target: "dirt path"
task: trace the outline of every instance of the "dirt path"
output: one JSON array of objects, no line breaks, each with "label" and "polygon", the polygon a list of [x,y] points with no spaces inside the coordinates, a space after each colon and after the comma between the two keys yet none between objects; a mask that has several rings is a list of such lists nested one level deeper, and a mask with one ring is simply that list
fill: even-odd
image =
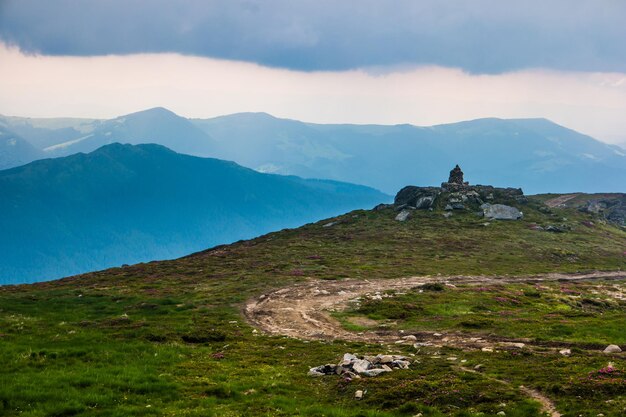
[{"label": "dirt path", "polygon": [[[402,291],[426,283],[485,285],[500,283],[525,282],[539,282],[563,280],[571,280],[626,279],[626,272],[608,272],[574,275],[548,274],[537,276],[511,277],[460,276],[438,277],[413,277],[372,281],[366,280],[356,280],[328,281],[312,280],[265,294],[248,302],[243,313],[251,323],[267,333],[309,340],[326,340],[335,339],[384,344],[402,342],[438,346],[449,346],[473,348],[516,348],[516,344],[523,343],[529,344],[527,340],[518,340],[498,338],[474,337],[458,332],[417,332],[412,334],[418,340],[403,339],[406,335],[393,331],[367,331],[356,333],[345,330],[338,321],[330,317],[330,312],[343,310],[352,302],[366,294],[376,297],[388,290]],[[557,349],[569,346],[565,344],[561,345],[550,343],[547,345]]]},{"label": "dirt path", "polygon": [[560,206],[564,204],[568,201],[573,199],[580,195],[581,194],[567,194],[565,195],[561,195],[561,196],[550,199],[544,202],[545,205],[552,208]]},{"label": "dirt path", "polygon": [[[572,275],[548,274],[538,276],[512,277],[457,276],[443,277],[414,277],[373,281],[365,280],[355,280],[329,281],[311,280],[300,284],[274,291],[249,301],[245,307],[244,314],[251,323],[267,333],[309,340],[327,340],[334,339],[385,344],[393,343],[412,344],[416,346],[449,346],[482,349],[488,351],[495,349],[505,349],[534,348],[525,340],[507,340],[491,337],[474,337],[461,333],[413,332],[410,336],[394,331],[383,332],[379,331],[351,332],[344,329],[339,322],[330,316],[330,312],[342,310],[357,299],[365,295],[377,297],[387,290],[406,290],[425,283],[484,285],[500,283],[565,281],[610,279],[621,280],[626,279],[626,272],[597,273]],[[552,417],[562,417],[550,399],[538,391],[521,385],[518,389],[526,396],[539,402],[543,412]],[[554,343],[550,343],[551,348],[560,349],[567,346]],[[466,372],[479,373],[461,366],[459,369]],[[508,381],[494,380],[500,383],[511,385]]]}]

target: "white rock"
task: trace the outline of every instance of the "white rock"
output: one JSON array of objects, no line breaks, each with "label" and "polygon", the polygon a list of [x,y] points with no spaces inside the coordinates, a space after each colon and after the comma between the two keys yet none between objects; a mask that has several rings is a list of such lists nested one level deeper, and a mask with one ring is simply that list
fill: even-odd
[{"label": "white rock", "polygon": [[364,394],[362,390],[357,390],[355,393],[355,399],[360,400],[363,398],[363,394]]},{"label": "white rock", "polygon": [[408,341],[416,341],[417,339],[417,337],[413,335],[407,335],[402,338]]},{"label": "white rock", "polygon": [[355,372],[360,373],[358,374],[363,373],[369,369],[370,365],[371,365],[369,361],[365,360],[360,360],[358,359],[353,362],[353,368]]},{"label": "white rock", "polygon": [[406,210],[402,210],[395,218],[396,221],[404,222],[405,221],[408,219],[412,211],[404,209]]},{"label": "white rock", "polygon": [[559,351],[560,354],[564,356],[570,356],[571,354],[571,350],[569,349],[563,349]]},{"label": "white rock", "polygon": [[611,344],[606,347],[603,352],[606,353],[618,353],[622,352],[622,349],[617,345]]}]

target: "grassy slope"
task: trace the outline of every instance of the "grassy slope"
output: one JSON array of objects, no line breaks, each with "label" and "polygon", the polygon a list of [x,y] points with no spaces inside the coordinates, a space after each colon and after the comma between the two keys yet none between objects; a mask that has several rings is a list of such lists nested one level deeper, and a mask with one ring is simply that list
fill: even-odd
[{"label": "grassy slope", "polygon": [[[568,415],[622,415],[625,405],[623,376],[600,379],[594,371],[606,366],[607,357],[583,351],[567,358],[550,355],[490,354],[443,349],[440,354],[463,356],[468,366],[485,363],[485,375],[465,373],[444,360],[429,359],[432,352],[422,352],[411,370],[348,383],[333,377],[316,379],[305,376],[309,367],[334,361],[345,352],[380,353],[383,347],[333,342],[304,342],[260,335],[243,322],[238,310],[248,297],[307,278],[340,279],[345,277],[374,279],[427,274],[530,274],[554,271],[567,272],[626,268],[626,231],[596,222],[591,228],[580,223],[591,218],[575,211],[557,209],[543,214],[533,202],[524,208],[525,220],[517,222],[495,222],[483,227],[484,220],[470,213],[446,219],[439,213],[419,212],[407,223],[397,223],[391,210],[377,212],[359,211],[341,216],[339,224],[322,228],[323,222],[276,233],[173,261],[140,264],[36,285],[0,288],[0,414],[37,416],[88,415],[116,416],[131,415],[283,415],[374,416],[413,415],[420,411],[427,415],[495,415],[503,402],[508,416],[535,416],[538,408],[515,389],[489,379],[494,377],[538,388],[550,395]],[[531,224],[565,224],[573,229],[560,235],[528,229]],[[356,403],[353,398],[355,389],[368,389],[364,400]],[[416,351],[412,348],[392,347],[407,354]],[[615,366],[626,367],[618,358]]]}]

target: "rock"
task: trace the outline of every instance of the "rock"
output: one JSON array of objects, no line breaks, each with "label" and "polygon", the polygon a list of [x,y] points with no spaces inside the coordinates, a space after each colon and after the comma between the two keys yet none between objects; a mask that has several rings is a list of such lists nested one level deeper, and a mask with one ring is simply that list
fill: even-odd
[{"label": "rock", "polygon": [[512,345],[510,346],[512,346],[519,349],[523,349],[525,346],[525,344],[523,343],[512,343]]},{"label": "rock", "polygon": [[489,347],[484,347],[480,350],[483,352],[493,352],[493,348]]},{"label": "rock", "polygon": [[622,352],[622,349],[617,345],[611,344],[606,347],[603,352],[606,353],[618,353]]},{"label": "rock", "polygon": [[486,203],[481,206],[483,210],[484,216],[489,219],[500,220],[515,220],[519,219],[523,217],[523,213],[518,210],[517,208],[501,204],[490,204]]},{"label": "rock", "polygon": [[395,360],[392,362],[393,366],[394,366],[401,369],[408,369],[410,362],[402,360]]},{"label": "rock", "polygon": [[360,400],[362,399],[364,394],[363,390],[357,390],[355,393],[355,399]]},{"label": "rock", "polygon": [[446,218],[450,218],[453,214],[452,213],[448,211],[449,212],[447,212],[442,215]]},{"label": "rock", "polygon": [[410,217],[411,211],[406,209],[402,210],[395,218],[396,221],[404,222],[405,221]]},{"label": "rock", "polygon": [[407,335],[402,338],[408,341],[416,341],[417,339],[417,337],[413,335]]},{"label": "rock", "polygon": [[476,364],[478,365],[474,366],[474,370],[479,371],[481,371],[484,367],[484,365],[482,364]]},{"label": "rock", "polygon": [[448,211],[453,210],[453,209],[452,205],[448,204],[444,207],[444,210]]},{"label": "rock", "polygon": [[331,227],[337,224],[338,223],[336,220],[335,222],[331,222],[327,223],[322,226],[323,227],[328,228],[326,227]]},{"label": "rock", "polygon": [[395,358],[391,355],[377,355],[377,362],[380,363],[385,364],[392,363],[394,359]]},{"label": "rock", "polygon": [[393,205],[389,204],[378,204],[371,210],[376,211],[385,210],[385,209],[393,207]]},{"label": "rock", "polygon": [[506,416],[506,413],[504,411],[500,411],[495,415],[502,416]]},{"label": "rock", "polygon": [[345,366],[350,365],[353,361],[358,360],[357,356],[354,355],[349,353],[345,353],[343,356],[342,360],[340,363],[341,366]]},{"label": "rock", "polygon": [[560,354],[564,356],[570,356],[571,354],[571,350],[569,349],[563,349],[559,351]]},{"label": "rock", "polygon": [[361,372],[362,375],[370,377],[374,377],[382,373],[384,373],[389,372],[381,368],[376,368],[378,369],[371,369]]},{"label": "rock", "polygon": [[548,232],[557,233],[563,233],[566,231],[565,228],[553,225],[547,225],[544,230]]},{"label": "rock", "polygon": [[388,366],[389,365],[383,364],[381,368],[382,369],[388,372],[391,372],[392,370],[393,369]]},{"label": "rock", "polygon": [[419,209],[428,209],[433,205],[437,197],[441,192],[441,189],[437,187],[428,187],[406,186],[397,193],[394,200],[394,206],[398,207],[404,205],[410,206]]},{"label": "rock", "polygon": [[308,373],[309,376],[318,376],[331,375],[336,373],[337,367],[336,365],[332,364],[327,364],[321,366],[315,367],[310,369]]},{"label": "rock", "polygon": [[352,367],[354,371],[360,374],[363,373],[368,370],[371,364],[368,360],[357,359],[352,363]]}]

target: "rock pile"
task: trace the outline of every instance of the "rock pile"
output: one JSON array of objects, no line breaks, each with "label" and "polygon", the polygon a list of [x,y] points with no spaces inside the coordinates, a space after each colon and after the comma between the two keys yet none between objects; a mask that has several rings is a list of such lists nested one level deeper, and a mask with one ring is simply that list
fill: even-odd
[{"label": "rock pile", "polygon": [[328,364],[315,367],[310,369],[308,373],[309,376],[339,375],[351,378],[358,378],[361,376],[368,376],[372,377],[387,372],[391,372],[395,369],[408,369],[411,363],[406,357],[398,355],[387,355],[379,354],[375,356],[370,356],[366,355],[360,358],[354,354],[346,353],[338,364]]}]

